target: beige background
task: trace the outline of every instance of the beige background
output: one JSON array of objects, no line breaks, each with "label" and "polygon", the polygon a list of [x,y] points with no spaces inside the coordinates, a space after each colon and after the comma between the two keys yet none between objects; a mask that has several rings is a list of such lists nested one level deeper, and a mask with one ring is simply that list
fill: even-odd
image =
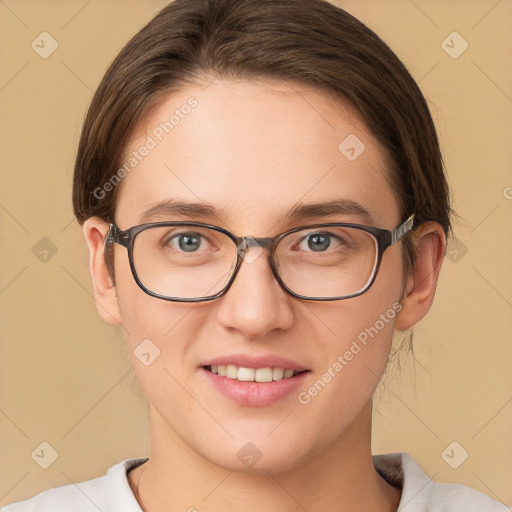
[{"label": "beige background", "polygon": [[[88,269],[88,256],[80,228],[72,216],[71,191],[73,161],[85,109],[108,64],[132,35],[167,2],[163,1],[77,0],[56,1],[0,0],[1,73],[0,78],[0,148],[1,170],[0,207],[1,230],[0,301],[1,312],[0,503],[16,501],[51,487],[101,476],[116,461],[149,453],[147,408],[131,372],[121,332],[103,322],[96,313]],[[401,57],[426,94],[439,129],[456,209],[464,220],[455,227],[459,245],[451,245],[443,268],[436,301],[429,316],[415,330],[415,365],[411,356],[402,357],[402,373],[392,366],[376,407],[373,452],[409,451],[434,481],[466,483],[512,506],[512,264],[512,151],[511,136],[512,106],[512,0],[351,0],[336,2],[374,29]],[[42,31],[49,32],[60,46],[48,59],[42,59],[30,46]],[[455,30],[470,44],[458,59],[450,58],[440,44]],[[58,452],[58,459],[47,469],[42,469],[30,455],[45,440]],[[454,440],[470,454],[458,469],[452,469],[440,454]],[[50,247],[44,263],[36,253]],[[453,461],[461,456],[461,448],[455,447]]]}]

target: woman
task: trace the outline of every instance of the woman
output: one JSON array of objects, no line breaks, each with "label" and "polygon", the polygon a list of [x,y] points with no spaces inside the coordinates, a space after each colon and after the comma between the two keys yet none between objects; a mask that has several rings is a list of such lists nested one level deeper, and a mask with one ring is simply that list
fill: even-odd
[{"label": "woman", "polygon": [[151,457],[121,461],[99,479],[46,491],[26,501],[5,507],[6,512],[67,510],[166,511],[296,510],[319,511],[506,511],[507,507],[466,486],[435,484],[406,453],[371,456],[372,396],[387,365],[394,331],[407,331],[426,315],[432,303],[450,229],[452,210],[434,125],[421,92],[401,62],[373,32],[342,10],[320,0],[174,0],[127,44],[108,70],[93,99],[83,129],[75,167],[73,206],[90,251],[90,269],[99,314],[108,322],[123,327],[136,376],[149,402],[151,423]]}]

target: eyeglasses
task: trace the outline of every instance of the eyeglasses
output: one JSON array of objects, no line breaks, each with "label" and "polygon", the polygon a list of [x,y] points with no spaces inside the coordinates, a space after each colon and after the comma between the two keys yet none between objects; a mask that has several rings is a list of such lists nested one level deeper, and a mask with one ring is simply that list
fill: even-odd
[{"label": "eyeglasses", "polygon": [[300,299],[322,301],[346,299],[360,295],[367,291],[374,282],[385,250],[397,242],[408,232],[413,229],[414,213],[403,223],[393,230],[348,223],[317,224],[295,228],[271,238],[239,237],[220,227],[196,222],[158,222],[139,225],[121,231],[115,224],[111,224],[105,240],[105,249],[111,242],[127,247],[130,267],[134,278],[139,287],[148,294],[161,299],[180,302],[196,302],[212,300],[225,294],[234,281],[243,260],[249,263],[255,260],[264,249],[269,248],[269,261],[273,274],[282,287],[291,295]]}]

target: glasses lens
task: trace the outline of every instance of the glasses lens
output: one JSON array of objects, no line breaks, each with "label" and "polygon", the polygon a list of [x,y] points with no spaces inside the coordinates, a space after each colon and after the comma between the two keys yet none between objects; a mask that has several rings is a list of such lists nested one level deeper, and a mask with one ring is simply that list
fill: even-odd
[{"label": "glasses lens", "polygon": [[356,228],[328,226],[314,228],[308,228],[291,233],[280,240],[275,253],[275,259],[279,274],[286,286],[296,294],[314,298],[328,298],[348,296],[363,291],[368,285],[374,275],[378,253],[378,242],[371,234]]},{"label": "glasses lens", "polygon": [[208,297],[221,291],[227,284],[235,266],[237,258],[236,246],[230,238],[222,233],[212,229],[194,226],[175,225],[173,226],[154,226],[138,233],[134,240],[133,253],[133,261],[136,273],[141,283],[150,291],[167,297],[184,299]]}]

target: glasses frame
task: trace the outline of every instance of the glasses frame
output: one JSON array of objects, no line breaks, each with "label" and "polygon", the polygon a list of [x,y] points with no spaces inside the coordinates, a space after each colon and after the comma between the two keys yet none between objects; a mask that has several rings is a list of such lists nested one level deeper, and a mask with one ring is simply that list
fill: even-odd
[{"label": "glasses frame", "polygon": [[[202,302],[216,299],[225,294],[233,283],[241,266],[245,253],[251,245],[258,245],[264,248],[269,248],[269,261],[273,274],[283,289],[292,296],[304,300],[323,301],[342,300],[361,295],[367,291],[373,285],[379,270],[384,251],[397,242],[408,232],[413,229],[414,213],[400,225],[392,230],[351,223],[320,223],[293,228],[274,237],[267,237],[237,236],[225,229],[214,225],[204,223],[188,221],[169,221],[140,224],[124,230],[111,223],[104,242],[105,251],[108,245],[116,243],[128,249],[129,264],[134,278],[137,284],[144,292],[153,297],[174,302]],[[133,250],[135,238],[140,232],[155,227],[177,225],[209,228],[224,234],[232,240],[237,250],[237,260],[233,273],[225,287],[219,292],[210,296],[195,298],[185,298],[169,297],[153,292],[145,287],[138,277],[133,258]],[[349,295],[333,297],[310,297],[301,295],[294,292],[282,281],[274,261],[274,256],[277,245],[285,236],[304,229],[331,227],[348,227],[367,232],[377,240],[377,256],[372,275],[364,288],[355,293]]]}]

